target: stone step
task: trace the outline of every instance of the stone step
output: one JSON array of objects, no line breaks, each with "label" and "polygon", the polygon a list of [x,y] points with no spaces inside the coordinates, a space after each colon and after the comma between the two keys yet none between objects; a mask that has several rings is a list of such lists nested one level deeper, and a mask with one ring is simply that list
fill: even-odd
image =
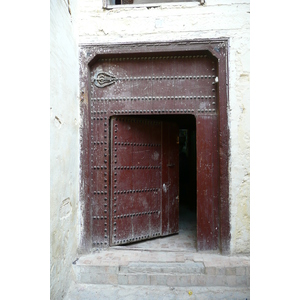
[{"label": "stone step", "polygon": [[126,266],[121,266],[119,270],[121,274],[122,273],[146,273],[150,274],[155,273],[162,274],[160,273],[173,274],[204,274],[205,267],[202,262],[198,263],[193,262],[177,263],[176,262],[170,263],[146,263],[134,262],[129,264]]},{"label": "stone step", "polygon": [[196,299],[215,300],[250,300],[250,289],[247,287],[201,287],[197,286],[189,287],[176,287],[158,286],[124,285],[106,285],[92,284],[74,283],[70,288],[64,300],[92,300],[99,299],[114,300],[118,299],[135,300],[139,299],[148,300],[158,299],[169,300],[192,300]]},{"label": "stone step", "polygon": [[234,257],[211,254],[206,254],[192,253],[187,254],[144,251],[128,251],[105,251],[98,253],[81,257],[73,265],[77,283],[88,284],[131,285],[179,287],[192,286],[215,287],[241,287],[245,288],[250,286],[250,272],[249,257]]}]

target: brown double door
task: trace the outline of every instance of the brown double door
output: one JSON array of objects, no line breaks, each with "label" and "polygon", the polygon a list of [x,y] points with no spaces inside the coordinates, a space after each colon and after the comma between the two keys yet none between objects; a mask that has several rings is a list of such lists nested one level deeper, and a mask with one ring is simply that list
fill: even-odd
[{"label": "brown double door", "polygon": [[110,138],[111,160],[111,199],[110,208],[111,212],[110,225],[110,245],[116,245],[125,244],[167,235],[178,233],[179,227],[179,163],[178,126],[174,123],[138,117],[111,117],[111,132]]}]

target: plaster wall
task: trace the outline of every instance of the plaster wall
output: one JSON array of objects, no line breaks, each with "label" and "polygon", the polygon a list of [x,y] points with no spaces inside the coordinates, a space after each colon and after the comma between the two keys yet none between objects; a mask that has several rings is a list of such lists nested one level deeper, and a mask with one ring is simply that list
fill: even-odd
[{"label": "plaster wall", "polygon": [[250,247],[250,123],[250,93],[249,89],[250,73],[250,0],[206,0],[205,6],[198,3],[170,4],[163,4],[157,7],[134,7],[130,6],[121,8],[107,9],[102,9],[102,1],[96,0],[79,0],[79,43],[102,43],[180,40],[198,38],[212,38],[229,37],[229,104],[228,108],[230,139],[230,160],[229,165],[230,183],[231,253],[250,253]]},{"label": "plaster wall", "polygon": [[78,220],[79,180],[79,113],[78,88],[79,84],[78,67],[78,37],[76,20],[77,0],[51,0],[50,5],[50,116],[50,172],[50,241],[51,245],[50,254],[50,287],[51,299],[62,299],[67,291],[73,278],[71,266],[76,257],[79,231]]}]

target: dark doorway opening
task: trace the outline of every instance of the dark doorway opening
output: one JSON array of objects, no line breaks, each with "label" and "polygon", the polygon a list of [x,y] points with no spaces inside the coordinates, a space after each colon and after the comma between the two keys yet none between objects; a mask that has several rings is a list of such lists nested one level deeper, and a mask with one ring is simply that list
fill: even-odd
[{"label": "dark doorway opening", "polygon": [[117,247],[133,249],[179,251],[197,251],[197,162],[196,139],[196,119],[194,115],[148,115],[141,118],[167,121],[177,123],[179,130],[178,134],[179,150],[179,155],[178,159],[179,165],[179,233],[169,236],[157,238],[145,241],[135,242],[131,244],[116,246]]},{"label": "dark doorway opening", "polygon": [[196,248],[197,224],[197,195],[196,190],[197,186],[196,159],[196,129],[195,118],[192,116],[186,116],[189,118],[180,119],[179,124],[179,235],[182,235],[182,238],[186,240],[186,245],[188,249]]}]

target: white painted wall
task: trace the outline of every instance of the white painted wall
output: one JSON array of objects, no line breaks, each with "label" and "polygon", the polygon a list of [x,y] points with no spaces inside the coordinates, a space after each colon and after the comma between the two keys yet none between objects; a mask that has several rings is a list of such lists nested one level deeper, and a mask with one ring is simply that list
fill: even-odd
[{"label": "white painted wall", "polygon": [[107,10],[102,8],[102,2],[98,0],[79,0],[80,11],[79,16],[79,43],[88,43],[132,42],[145,41],[163,41],[198,38],[210,38],[229,37],[230,48],[229,53],[229,105],[228,109],[229,119],[231,156],[229,165],[230,181],[231,244],[231,253],[248,253],[250,249],[250,128],[249,124],[250,96],[249,88],[250,72],[250,59],[249,55],[250,49],[250,0],[207,0],[203,7],[199,3],[171,4],[165,4],[159,7],[126,7]]},{"label": "white painted wall", "polygon": [[78,89],[79,85],[78,64],[78,36],[76,19],[77,7],[77,0],[70,0],[70,7],[68,7],[68,0],[51,0],[50,5],[50,116],[50,149],[51,155],[50,168],[50,202],[50,241],[51,277],[50,281],[51,299],[62,299],[69,287],[72,280],[72,263],[75,259],[78,245],[78,234],[79,230],[78,223],[79,179],[79,111]]}]

